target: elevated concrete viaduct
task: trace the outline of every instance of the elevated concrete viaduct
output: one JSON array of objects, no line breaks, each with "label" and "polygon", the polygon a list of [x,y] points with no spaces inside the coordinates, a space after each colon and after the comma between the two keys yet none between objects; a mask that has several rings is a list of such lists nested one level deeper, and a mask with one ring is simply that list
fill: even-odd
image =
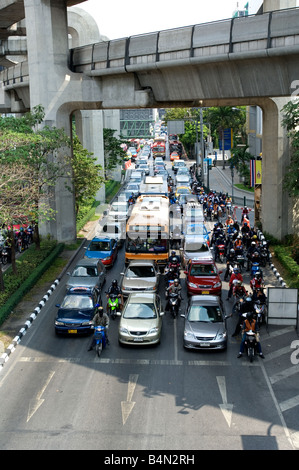
[{"label": "elevated concrete viaduct", "polygon": [[[41,103],[46,111],[46,123],[62,127],[70,134],[70,116],[78,110],[92,110],[149,107],[203,106],[242,105],[259,105],[263,111],[263,177],[262,214],[263,230],[281,238],[294,230],[294,218],[293,203],[283,191],[282,182],[289,160],[289,144],[284,130],[281,126],[281,108],[291,97],[294,82],[299,79],[299,9],[266,12],[261,15],[193,26],[111,41],[104,41],[69,50],[67,32],[67,0],[24,0],[26,23],[31,25],[27,30],[28,60],[1,72],[0,111],[21,112]],[[55,207],[58,219],[44,227],[44,231],[63,241],[75,239],[75,221],[73,196],[64,187],[64,182],[60,181],[56,189]]]}]

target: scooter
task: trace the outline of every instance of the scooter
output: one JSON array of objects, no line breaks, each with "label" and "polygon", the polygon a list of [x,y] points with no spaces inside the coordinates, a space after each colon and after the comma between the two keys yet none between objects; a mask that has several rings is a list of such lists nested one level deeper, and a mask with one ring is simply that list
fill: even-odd
[{"label": "scooter", "polygon": [[179,310],[179,297],[177,293],[170,293],[169,296],[169,300],[170,312],[174,319],[177,315]]},{"label": "scooter", "polygon": [[250,362],[252,362],[256,352],[257,346],[256,334],[251,330],[247,332],[246,331],[245,345],[245,349],[249,358]]},{"label": "scooter", "polygon": [[106,340],[105,327],[103,326],[95,326],[94,329],[95,349],[98,357],[100,357],[101,354],[103,349],[106,347]]},{"label": "scooter", "polygon": [[1,254],[1,261],[3,265],[6,265],[8,261],[8,251],[6,247],[4,246],[3,245],[0,249],[1,251],[0,256]]},{"label": "scooter", "polygon": [[218,247],[219,258],[221,263],[225,262],[224,261],[225,253],[225,245],[223,244],[219,244]]},{"label": "scooter", "polygon": [[259,328],[265,321],[266,305],[267,304],[260,302],[258,299],[254,304],[254,315],[256,318],[256,320]]}]

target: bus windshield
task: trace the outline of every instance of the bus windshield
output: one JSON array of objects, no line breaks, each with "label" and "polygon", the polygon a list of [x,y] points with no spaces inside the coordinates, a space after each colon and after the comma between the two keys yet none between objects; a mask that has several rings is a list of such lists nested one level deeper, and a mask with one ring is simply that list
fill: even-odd
[{"label": "bus windshield", "polygon": [[146,238],[134,237],[130,238],[129,234],[127,234],[126,245],[126,252],[131,253],[167,253],[169,250],[169,243],[167,239],[151,238]]}]

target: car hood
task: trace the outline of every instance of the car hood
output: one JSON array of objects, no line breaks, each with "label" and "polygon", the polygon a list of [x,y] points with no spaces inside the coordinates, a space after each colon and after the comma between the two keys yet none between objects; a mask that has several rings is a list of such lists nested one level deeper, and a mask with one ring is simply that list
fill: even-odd
[{"label": "car hood", "polygon": [[74,309],[66,309],[60,308],[57,313],[57,315],[56,319],[60,321],[67,321],[71,320],[79,323],[87,321],[92,320],[92,319],[94,315],[94,309],[84,309],[80,310]]},{"label": "car hood", "polygon": [[98,285],[99,281],[98,277],[89,277],[83,276],[85,277],[70,277],[67,283],[67,286],[70,287],[94,287]]},{"label": "car hood", "polygon": [[207,322],[208,323],[202,322],[189,322],[187,319],[185,325],[185,330],[191,332],[195,335],[198,336],[214,338],[218,333],[222,333],[225,331],[225,327],[224,323],[220,322],[215,323]]},{"label": "car hood", "polygon": [[160,318],[148,319],[127,319],[122,317],[120,323],[120,327],[125,328],[129,331],[132,332],[141,331],[139,332],[144,332],[148,331],[152,328],[159,326],[161,320]]},{"label": "car hood", "polygon": [[124,277],[123,280],[122,284],[122,288],[126,289],[127,288],[132,288],[141,290],[144,289],[148,289],[152,288],[156,285],[157,281],[158,280],[154,277],[148,278],[132,278]]},{"label": "car hood", "polygon": [[188,276],[188,281],[192,283],[197,284],[201,287],[213,287],[215,283],[221,282],[221,280],[218,275],[212,276],[206,275],[208,276]]}]

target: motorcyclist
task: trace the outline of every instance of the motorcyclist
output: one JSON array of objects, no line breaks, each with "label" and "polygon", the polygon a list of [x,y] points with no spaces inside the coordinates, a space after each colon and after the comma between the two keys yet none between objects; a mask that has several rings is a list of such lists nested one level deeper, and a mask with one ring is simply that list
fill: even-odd
[{"label": "motorcyclist", "polygon": [[228,253],[226,257],[226,265],[227,265],[224,277],[224,280],[227,281],[229,276],[230,266],[233,266],[236,259],[235,250],[232,248],[231,248]]},{"label": "motorcyclist", "polygon": [[[244,320],[243,329],[243,334],[239,353],[237,357],[239,358],[242,357],[244,350],[245,345],[246,333],[247,332],[252,330],[253,332],[257,333],[257,325],[256,321],[253,317],[253,313],[249,313],[251,314],[248,314],[245,321]],[[261,346],[260,341],[257,341],[257,345],[259,356],[264,359],[264,355],[263,355]]]},{"label": "motorcyclist", "polygon": [[178,278],[176,278],[173,283],[168,287],[167,288],[165,294],[166,299],[168,299],[165,309],[165,311],[169,311],[170,307],[169,299],[169,295],[173,293],[178,294],[178,304],[180,307],[181,299],[181,289],[182,289]]},{"label": "motorcyclist", "polygon": [[228,296],[226,300],[229,300],[232,295],[233,283],[234,280],[241,280],[241,282],[243,282],[243,278],[242,274],[241,274],[239,269],[235,267],[233,270],[233,272],[230,278],[229,285],[229,289]]},{"label": "motorcyclist", "polygon": [[214,257],[215,263],[218,260],[219,256],[219,245],[224,245],[225,247],[225,238],[223,234],[221,232],[216,239],[214,245]]},{"label": "motorcyclist", "polygon": [[264,286],[262,275],[260,271],[258,271],[254,274],[256,275],[250,281],[250,285],[252,292],[254,292],[259,288]]},{"label": "motorcyclist", "polygon": [[179,268],[181,264],[181,260],[179,254],[178,256],[174,250],[172,250],[169,259],[169,265],[172,265],[173,267],[177,266],[179,270]]},{"label": "motorcyclist", "polygon": [[119,299],[119,307],[121,311],[123,304],[123,298],[120,286],[119,286],[117,281],[115,278],[112,282],[112,283],[107,292],[107,298],[108,300],[111,295],[116,295]]},{"label": "motorcyclist", "polygon": [[254,304],[251,297],[247,296],[245,300],[241,299],[240,300],[239,318],[233,334],[231,335],[234,337],[238,335],[241,330],[241,327],[244,321],[248,314],[253,314],[254,308]]},{"label": "motorcyclist", "polygon": [[248,293],[243,285],[242,281],[238,280],[234,285],[233,288],[233,297],[234,295],[235,299],[239,299],[243,297],[248,294]]},{"label": "motorcyclist", "polygon": [[[104,312],[103,306],[99,306],[97,311],[94,317],[93,318],[92,322],[94,326],[101,326],[105,327],[105,332],[106,344],[109,345],[110,343],[108,337],[109,319],[108,315]],[[94,334],[92,340],[88,349],[88,351],[92,350],[95,345],[95,340]]]},{"label": "motorcyclist", "polygon": [[132,193],[128,200],[129,205],[133,205],[135,202],[135,198],[133,193]]},{"label": "motorcyclist", "polygon": [[257,251],[257,245],[255,241],[252,241],[250,246],[247,252],[247,271],[251,270],[250,269],[250,264],[252,261],[252,256],[255,251]]},{"label": "motorcyclist", "polygon": [[267,298],[263,290],[263,287],[259,287],[254,291],[252,295],[252,299],[254,303],[258,301],[259,301],[263,304],[265,304],[267,299]]}]

